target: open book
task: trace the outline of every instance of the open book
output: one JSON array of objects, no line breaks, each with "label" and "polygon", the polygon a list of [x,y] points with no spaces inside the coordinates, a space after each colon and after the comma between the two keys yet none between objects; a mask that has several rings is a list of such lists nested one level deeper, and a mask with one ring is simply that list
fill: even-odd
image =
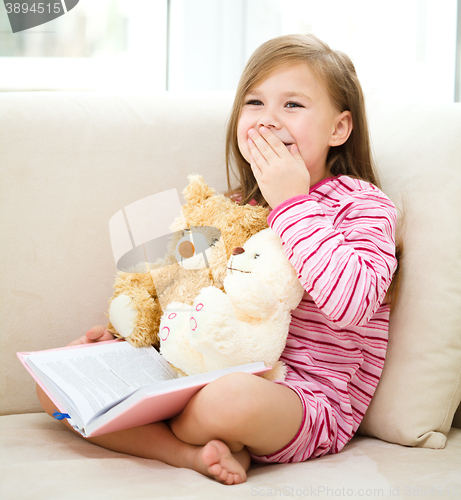
[{"label": "open book", "polygon": [[270,370],[261,362],[244,365],[187,377],[179,377],[164,358],[152,347],[136,348],[125,341],[115,341],[81,345],[29,353],[17,353],[18,357],[33,377],[63,414],[67,414],[69,423],[85,437],[94,436],[170,418],[182,411],[192,396],[200,389],[217,378],[232,372],[244,372],[262,374]]}]

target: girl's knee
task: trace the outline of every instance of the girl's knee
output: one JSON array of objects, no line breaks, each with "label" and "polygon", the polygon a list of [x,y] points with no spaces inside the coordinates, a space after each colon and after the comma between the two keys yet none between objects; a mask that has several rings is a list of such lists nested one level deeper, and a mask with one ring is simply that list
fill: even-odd
[{"label": "girl's knee", "polygon": [[222,377],[206,386],[201,392],[201,396],[204,414],[207,421],[207,425],[214,427],[218,431],[221,429],[228,431],[231,427],[239,428],[258,413],[257,395],[258,377],[248,373],[236,372]]},{"label": "girl's knee", "polygon": [[237,403],[242,399],[247,398],[249,393],[251,393],[255,380],[257,377],[251,374],[240,372],[235,372],[223,376],[208,385],[204,389],[204,391],[208,392],[210,396],[216,397],[224,402],[226,401],[230,403]]}]

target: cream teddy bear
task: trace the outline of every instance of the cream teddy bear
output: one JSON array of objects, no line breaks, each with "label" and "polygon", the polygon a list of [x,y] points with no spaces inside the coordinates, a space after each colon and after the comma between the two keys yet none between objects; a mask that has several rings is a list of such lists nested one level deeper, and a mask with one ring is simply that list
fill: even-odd
[{"label": "cream teddy bear", "polygon": [[284,380],[286,367],[278,361],[285,345],[291,316],[290,312],[297,307],[303,295],[304,290],[293,267],[286,257],[279,237],[271,229],[267,228],[254,235],[241,247],[235,248],[228,262],[224,288],[226,293],[214,287],[205,287],[196,298],[192,306],[179,303],[171,303],[164,313],[160,326],[160,353],[173,365],[187,375],[191,375],[257,361],[262,361],[273,368],[265,377],[274,380]]},{"label": "cream teddy bear", "polygon": [[114,294],[110,301],[108,329],[118,337],[123,337],[136,347],[153,345],[157,347],[159,343],[158,333],[160,321],[163,311],[168,304],[175,301],[191,305],[202,288],[210,285],[221,288],[226,274],[226,265],[233,248],[242,245],[254,234],[267,227],[268,209],[260,206],[240,205],[209,187],[200,175],[190,175],[188,185],[183,192],[186,202],[182,207],[182,211],[171,227],[172,234],[168,253],[161,262],[151,266],[150,272],[119,272],[114,285]]}]

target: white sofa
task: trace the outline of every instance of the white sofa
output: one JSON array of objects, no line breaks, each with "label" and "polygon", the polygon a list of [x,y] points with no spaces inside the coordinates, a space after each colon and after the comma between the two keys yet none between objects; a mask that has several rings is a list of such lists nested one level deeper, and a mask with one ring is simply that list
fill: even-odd
[{"label": "white sofa", "polygon": [[41,411],[32,380],[17,359],[14,352],[46,349],[65,345],[94,325],[107,322],[105,314],[116,270],[110,244],[108,224],[110,217],[124,206],[149,195],[171,188],[184,189],[188,173],[198,172],[219,191],[225,190],[224,151],[225,124],[233,97],[227,94],[188,95],[164,94],[133,96],[89,93],[33,92],[0,94],[1,243],[1,448],[0,497],[4,499],[139,499],[156,498],[197,499],[273,497],[300,498],[318,497],[379,498],[459,498],[461,494],[461,414],[452,421],[461,396],[461,105],[403,104],[386,102],[375,94],[368,102],[372,139],[383,187],[405,214],[405,251],[401,297],[392,318],[389,348],[384,375],[359,433],[341,453],[301,463],[251,467],[247,483],[227,488],[194,472],[101,449],[77,437]]}]

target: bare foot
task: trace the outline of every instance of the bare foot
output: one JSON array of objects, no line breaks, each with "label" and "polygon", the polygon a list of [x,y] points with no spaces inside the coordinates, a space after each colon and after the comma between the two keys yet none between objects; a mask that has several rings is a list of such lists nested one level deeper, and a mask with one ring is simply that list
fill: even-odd
[{"label": "bare foot", "polygon": [[246,449],[241,450],[240,452],[232,453],[226,444],[218,440],[213,440],[203,447],[199,455],[199,458],[205,467],[206,474],[212,477],[216,480],[226,485],[239,484],[245,482],[247,477],[246,472],[250,465],[250,457]]}]

